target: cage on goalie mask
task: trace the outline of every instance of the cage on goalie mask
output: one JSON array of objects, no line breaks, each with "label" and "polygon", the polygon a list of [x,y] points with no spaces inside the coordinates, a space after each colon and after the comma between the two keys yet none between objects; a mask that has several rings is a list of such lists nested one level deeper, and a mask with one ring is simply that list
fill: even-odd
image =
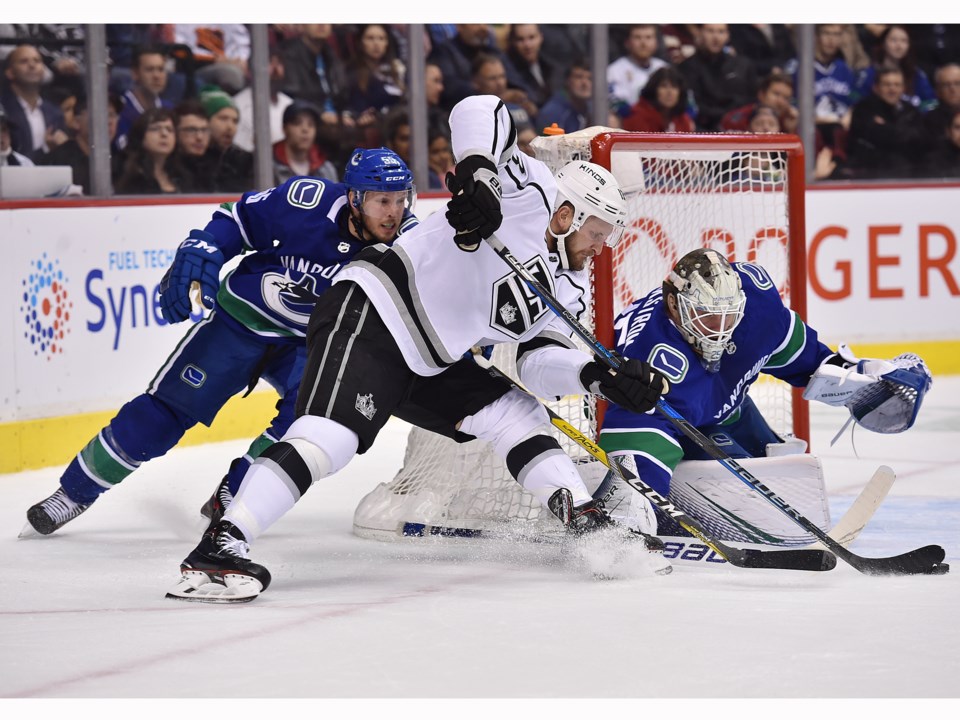
[{"label": "cage on goalie mask", "polygon": [[680,330],[687,342],[701,354],[705,368],[710,372],[717,372],[723,353],[727,350],[734,331],[743,317],[746,300],[739,277],[726,258],[716,251],[707,249],[699,249],[689,252],[677,262],[663,285],[664,297],[673,296],[676,300],[680,323]]},{"label": "cage on goalie mask", "polygon": [[[921,358],[913,353],[904,353],[888,361],[897,368],[882,375],[880,381],[856,391],[845,404],[858,424],[871,431],[886,434],[901,433],[914,424],[924,396],[932,384],[931,374]],[[858,371],[862,371],[862,366],[866,361],[861,360],[858,364]]]}]

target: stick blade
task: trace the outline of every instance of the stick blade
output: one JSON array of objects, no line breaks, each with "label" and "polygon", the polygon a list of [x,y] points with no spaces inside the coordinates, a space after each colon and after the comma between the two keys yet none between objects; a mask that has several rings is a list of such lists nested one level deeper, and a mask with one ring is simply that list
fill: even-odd
[{"label": "stick blade", "polygon": [[871,575],[905,575],[928,574],[935,575],[946,574],[949,570],[949,565],[943,563],[945,556],[945,551],[940,545],[928,545],[897,556],[882,558],[865,558],[854,555],[847,561],[861,572]]},{"label": "stick blade", "polygon": [[830,571],[837,565],[837,560],[834,554],[826,550],[810,549],[770,551],[764,551],[753,549],[744,549],[741,559],[743,567],[770,569],[781,569],[815,571]]}]

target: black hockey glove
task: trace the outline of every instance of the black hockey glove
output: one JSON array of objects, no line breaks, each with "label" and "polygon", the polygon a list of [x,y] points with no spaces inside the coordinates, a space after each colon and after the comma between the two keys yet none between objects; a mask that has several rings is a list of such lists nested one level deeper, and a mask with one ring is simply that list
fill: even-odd
[{"label": "black hockey glove", "polygon": [[608,400],[632,412],[639,413],[646,413],[653,410],[662,393],[667,392],[668,384],[664,377],[647,363],[639,360],[621,358],[622,364],[620,370],[614,371],[598,360],[587,363],[581,370],[579,378],[585,389],[592,393],[601,395]]},{"label": "black hockey glove", "polygon": [[491,161],[479,155],[467,155],[456,164],[455,173],[446,173],[446,186],[453,196],[447,205],[446,219],[455,231],[454,240],[460,249],[469,252],[477,251],[482,240],[488,238],[500,227],[503,218],[501,208],[502,190],[496,167]]},{"label": "black hockey glove", "polygon": [[159,285],[161,315],[169,323],[176,323],[187,319],[191,312],[190,289],[193,282],[198,282],[201,287],[202,304],[208,308],[213,308],[219,285],[219,272],[225,260],[223,253],[214,243],[214,235],[202,230],[192,230],[179,247],[172,263],[162,278]]}]

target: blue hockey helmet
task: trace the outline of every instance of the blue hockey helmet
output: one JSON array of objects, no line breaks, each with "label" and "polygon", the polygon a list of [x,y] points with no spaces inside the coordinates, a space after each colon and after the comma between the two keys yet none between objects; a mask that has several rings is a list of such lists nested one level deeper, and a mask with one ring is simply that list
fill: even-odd
[{"label": "blue hockey helmet", "polygon": [[355,149],[346,166],[343,181],[349,190],[355,191],[352,203],[354,207],[360,209],[363,203],[363,197],[366,192],[405,192],[407,196],[406,207],[412,211],[416,200],[416,192],[412,174],[402,159],[394,152],[384,147],[370,149],[362,148]]}]

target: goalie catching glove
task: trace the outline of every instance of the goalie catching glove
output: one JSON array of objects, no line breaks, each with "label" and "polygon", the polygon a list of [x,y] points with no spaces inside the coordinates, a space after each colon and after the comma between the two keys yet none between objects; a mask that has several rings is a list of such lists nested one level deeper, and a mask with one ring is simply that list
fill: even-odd
[{"label": "goalie catching glove", "polygon": [[837,352],[826,359],[812,376],[803,394],[805,400],[817,400],[829,405],[846,407],[855,421],[870,431],[887,434],[903,432],[914,424],[924,396],[932,384],[931,374],[921,358],[913,353],[904,353],[890,360],[858,359],[846,345],[840,345]]},{"label": "goalie catching glove", "polygon": [[180,322],[187,319],[191,312],[190,287],[193,282],[198,282],[201,289],[202,304],[208,308],[212,308],[220,284],[219,274],[225,259],[222,253],[215,243],[214,235],[202,230],[192,230],[187,239],[181,243],[174,258],[173,262],[164,275],[159,285],[161,315],[169,323]]},{"label": "goalie catching glove", "polygon": [[639,413],[651,412],[662,394],[668,391],[669,385],[664,376],[643,361],[620,358],[620,369],[615,371],[597,359],[585,364],[579,374],[580,382],[587,391],[600,395],[606,399],[632,412]]},{"label": "goalie catching glove", "polygon": [[446,186],[453,196],[447,205],[446,219],[455,232],[454,240],[459,248],[467,252],[477,251],[482,240],[490,237],[501,225],[503,218],[501,207],[502,190],[496,166],[490,159],[481,155],[474,154],[463,157],[456,165],[454,172],[446,174]]}]

